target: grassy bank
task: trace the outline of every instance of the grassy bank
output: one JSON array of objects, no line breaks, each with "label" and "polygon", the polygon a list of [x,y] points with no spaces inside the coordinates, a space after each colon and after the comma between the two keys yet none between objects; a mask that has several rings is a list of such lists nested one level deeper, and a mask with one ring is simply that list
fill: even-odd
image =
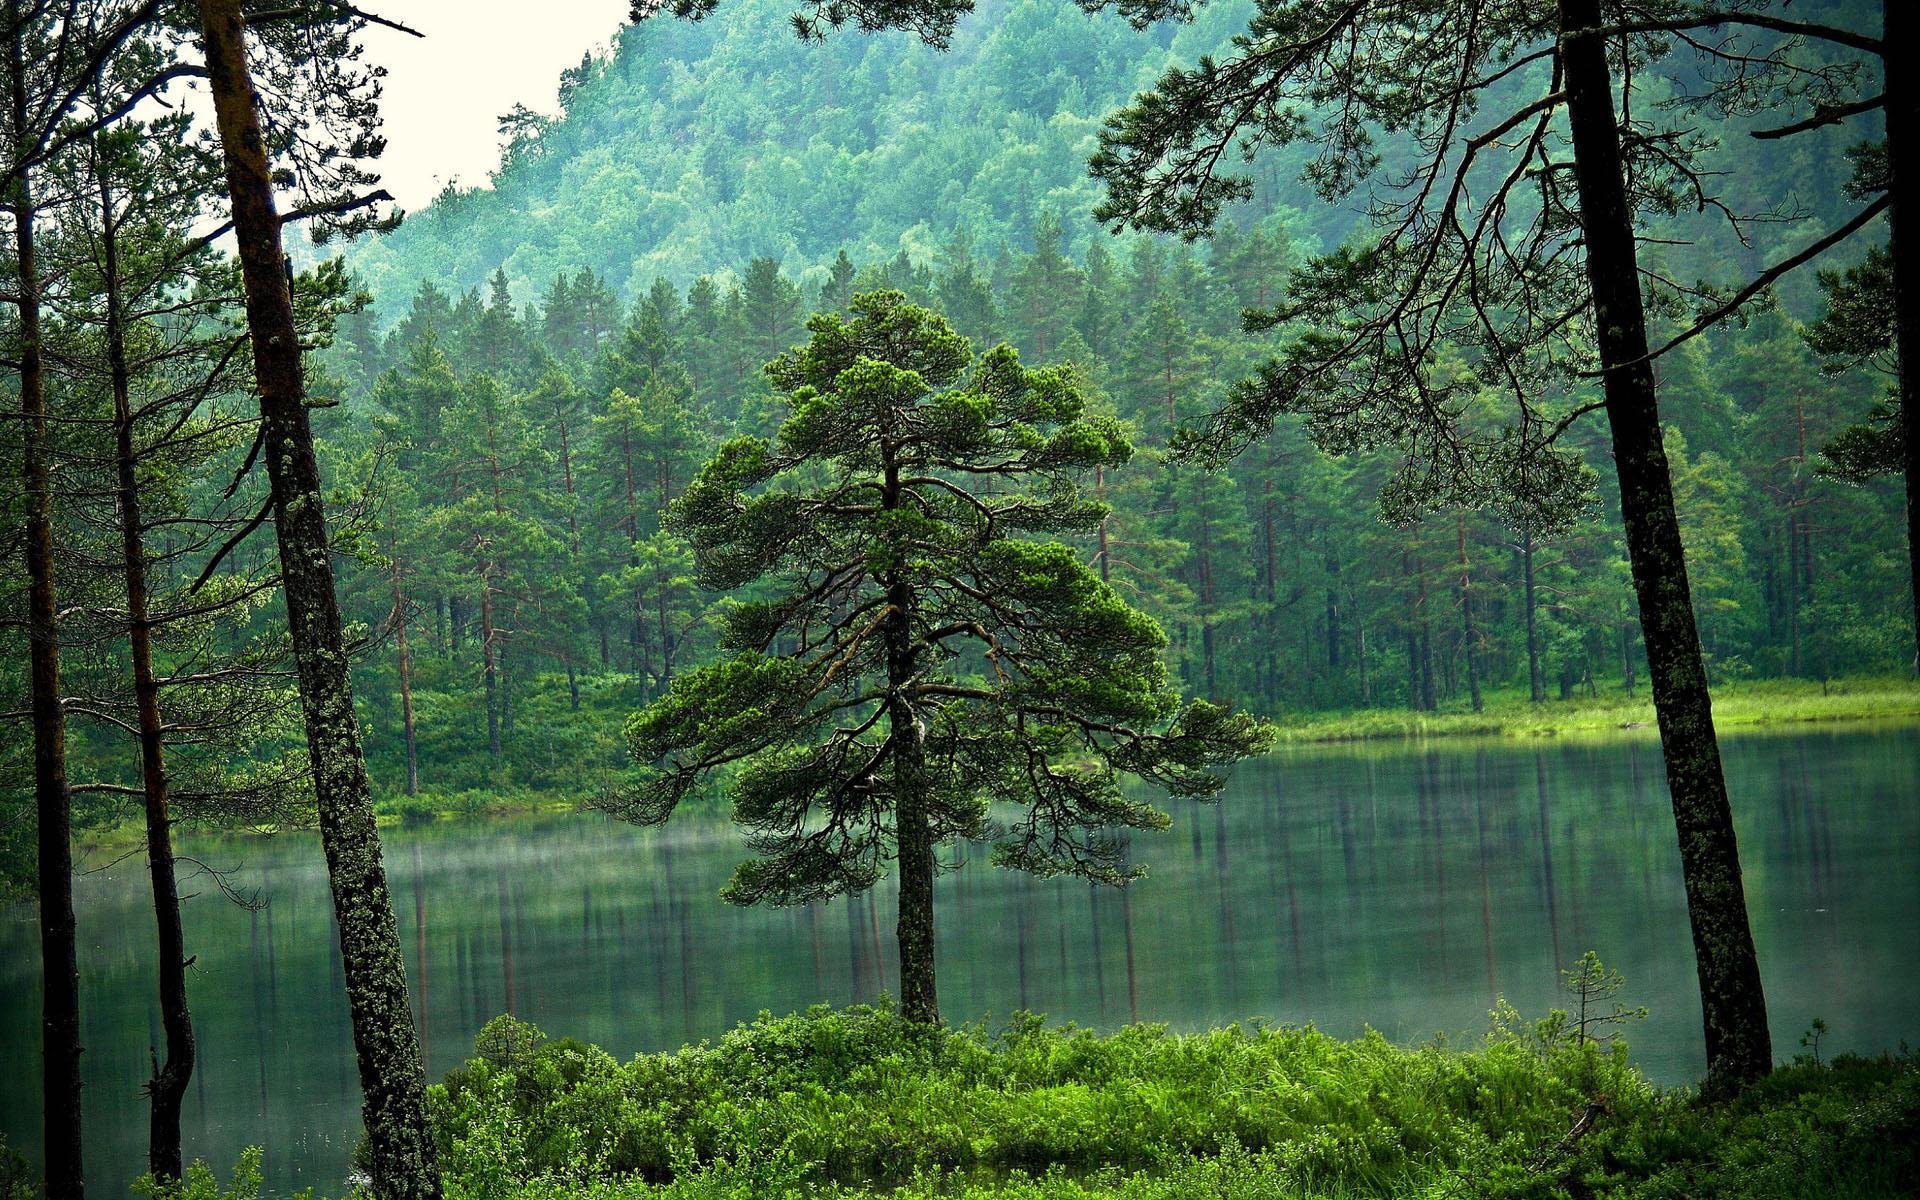
[{"label": "grassy bank", "polygon": [[1620,1050],[1579,1043],[1563,1019],[1525,1024],[1508,1016],[1481,1045],[1400,1048],[1375,1035],[1342,1042],[1312,1030],[1239,1027],[1185,1036],[1142,1025],[1103,1036],[1023,1018],[1002,1032],[913,1028],[884,1008],[860,1007],[757,1020],[712,1043],[620,1063],[592,1046],[547,1037],[505,1017],[483,1032],[476,1057],[433,1093],[449,1196],[457,1200],[705,1200],[781,1196],[1053,1200],[1296,1197],[1887,1197],[1920,1190],[1920,1064],[1909,1058],[1804,1062],[1781,1071],[1735,1103],[1716,1105],[1647,1084]]},{"label": "grassy bank", "polygon": [[[1645,688],[1636,699],[1607,695],[1532,703],[1523,692],[1492,693],[1478,714],[1460,702],[1433,713],[1404,709],[1368,709],[1339,712],[1293,714],[1279,719],[1283,741],[1292,744],[1463,736],[1499,737],[1608,736],[1635,729],[1652,729],[1656,716]],[[1920,721],[1920,681],[1866,678],[1830,681],[1784,680],[1747,681],[1714,689],[1715,724],[1723,734],[1798,723],[1849,721]]]}]

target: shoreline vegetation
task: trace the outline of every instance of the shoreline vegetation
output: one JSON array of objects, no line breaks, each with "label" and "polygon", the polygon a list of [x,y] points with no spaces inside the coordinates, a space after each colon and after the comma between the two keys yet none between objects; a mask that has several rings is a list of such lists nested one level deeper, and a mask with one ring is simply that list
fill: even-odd
[{"label": "shoreline vegetation", "polygon": [[[1279,743],[1282,747],[1458,737],[1513,738],[1585,736],[1604,737],[1643,730],[1656,733],[1653,703],[1643,687],[1635,698],[1606,694],[1532,703],[1522,691],[1489,694],[1481,713],[1463,707],[1426,711],[1403,708],[1382,708],[1310,713],[1275,717]],[[1910,678],[1860,677],[1822,681],[1795,679],[1749,680],[1713,688],[1713,715],[1717,731],[1724,737],[1810,723],[1920,723],[1920,681]]]},{"label": "shoreline vegetation", "polygon": [[[1518,739],[1599,740],[1627,736],[1657,737],[1651,701],[1643,694],[1631,699],[1615,694],[1531,703],[1523,691],[1489,692],[1482,713],[1446,708],[1432,713],[1399,707],[1273,715],[1277,754],[1393,749],[1433,739]],[[1895,677],[1858,677],[1832,680],[1752,680],[1715,689],[1714,714],[1719,733],[1728,738],[1798,730],[1811,725],[1920,726],[1920,680]],[[619,785],[617,771],[582,772],[583,786],[571,792],[511,785],[501,787],[425,788],[416,797],[376,786],[376,808],[382,828],[414,827],[455,820],[556,815],[583,810],[591,798]],[[96,851],[123,846],[144,836],[138,821],[90,830],[82,846]],[[284,832],[281,828],[198,831],[243,837]],[[610,727],[618,729],[618,718],[609,714]]]},{"label": "shoreline vegetation", "polygon": [[[474,1057],[429,1092],[449,1200],[740,1200],[790,1196],[834,1200],[887,1196],[993,1200],[1238,1200],[1373,1196],[1545,1198],[1894,1197],[1920,1187],[1920,1063],[1909,1055],[1822,1060],[1811,1030],[1802,1056],[1727,1102],[1649,1084],[1606,1024],[1557,1012],[1529,1022],[1502,1001],[1484,1042],[1398,1046],[1374,1031],[1343,1041],[1313,1029],[1248,1023],[1182,1035],[1145,1023],[1102,1034],[1022,1013],[1001,1029],[915,1025],[885,1003],[756,1019],[702,1044],[620,1062],[602,1050],[503,1015],[480,1032]],[[202,1167],[182,1191],[146,1191],[158,1200],[249,1200],[258,1193],[259,1159],[251,1150],[226,1185]]]}]

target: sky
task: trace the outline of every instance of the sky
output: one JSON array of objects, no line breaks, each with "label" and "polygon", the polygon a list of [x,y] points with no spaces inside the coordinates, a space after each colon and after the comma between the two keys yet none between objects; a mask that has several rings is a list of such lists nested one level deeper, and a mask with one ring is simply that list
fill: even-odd
[{"label": "sky", "polygon": [[428,35],[422,40],[374,26],[364,35],[368,60],[387,67],[383,111],[388,147],[379,164],[385,185],[404,209],[419,210],[451,179],[466,185],[481,184],[498,161],[497,117],[518,102],[543,113],[555,111],[560,71],[577,64],[586,49],[604,47],[628,12],[628,0],[549,0],[531,5],[519,0],[374,0],[363,5],[370,11],[400,20]]}]

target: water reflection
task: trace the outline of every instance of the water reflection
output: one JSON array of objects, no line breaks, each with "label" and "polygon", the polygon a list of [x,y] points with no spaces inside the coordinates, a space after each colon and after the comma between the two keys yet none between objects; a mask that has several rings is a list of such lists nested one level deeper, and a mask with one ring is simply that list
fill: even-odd
[{"label": "water reflection", "polygon": [[[1131,843],[1150,875],[1124,893],[994,871],[969,847],[939,883],[941,997],[951,1020],[1001,1020],[1022,1007],[1101,1027],[1144,1018],[1188,1028],[1254,1016],[1353,1034],[1366,1022],[1396,1038],[1478,1034],[1495,994],[1537,1013],[1555,1001],[1556,968],[1590,946],[1628,976],[1631,1000],[1654,1011],[1633,1039],[1636,1058],[1656,1077],[1679,1082],[1698,1072],[1701,1052],[1684,905],[1656,744],[1639,740],[1606,746],[1445,746],[1404,753],[1302,752],[1243,768],[1221,807],[1176,811],[1176,831]],[[389,864],[423,1045],[435,1076],[460,1062],[480,1025],[503,1010],[624,1054],[707,1037],[759,1011],[870,999],[893,985],[892,892],[789,910],[734,910],[716,896],[740,851],[723,823],[687,822],[647,833],[587,816],[391,832]],[[1778,1048],[1788,1052],[1813,1015],[1826,1017],[1835,1049],[1891,1048],[1920,1029],[1920,808],[1920,756],[1908,731],[1753,738],[1729,744],[1728,763]],[[265,1146],[271,1186],[337,1191],[357,1130],[357,1092],[332,917],[317,847],[307,838],[201,841],[187,852],[226,868],[269,903],[250,913],[204,884],[188,907],[192,999],[203,1052],[187,1111],[188,1152],[227,1165],[245,1144]],[[139,1166],[146,1130],[140,1090],[157,1033],[144,877],[133,862],[81,882],[89,1172],[112,1195]],[[0,927],[6,1007],[0,1022],[0,1118],[16,1146],[38,1144],[36,955],[31,913],[16,909]]]}]

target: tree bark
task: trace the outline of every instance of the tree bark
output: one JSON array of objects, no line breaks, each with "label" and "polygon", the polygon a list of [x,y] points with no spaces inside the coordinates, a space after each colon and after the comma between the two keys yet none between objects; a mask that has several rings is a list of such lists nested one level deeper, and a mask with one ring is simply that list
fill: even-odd
[{"label": "tree bark", "polygon": [[398,551],[391,536],[389,540],[392,563],[390,574],[393,608],[392,619],[397,659],[397,671],[402,710],[406,774],[406,795],[418,796],[419,774],[416,724],[412,691],[411,657],[408,636],[407,600],[404,593]]},{"label": "tree bark", "polygon": [[1483,699],[1480,681],[1478,651],[1478,632],[1474,622],[1472,606],[1472,594],[1464,515],[1458,513],[1456,518],[1460,575],[1460,603],[1462,618],[1463,642],[1472,709],[1476,713],[1483,712]]},{"label": "tree bark", "polygon": [[424,1076],[353,702],[322,501],[321,481],[306,409],[300,352],[270,170],[248,68],[240,0],[198,0],[216,121],[223,146],[264,427],[263,438],[292,640],[362,1091],[372,1190],[379,1200],[438,1200],[442,1192],[436,1153],[426,1120]]},{"label": "tree bark", "polygon": [[1103,583],[1111,584],[1111,562],[1109,524],[1110,514],[1106,508],[1105,493],[1104,467],[1095,466],[1096,499],[1102,507],[1102,513],[1097,529],[1097,561],[1099,574]]},{"label": "tree bark", "polygon": [[1417,563],[1412,567],[1418,591],[1415,608],[1418,617],[1417,660],[1419,687],[1419,707],[1426,711],[1436,711],[1438,706],[1433,669],[1430,624],[1427,606],[1428,594],[1424,565]]},{"label": "tree bark", "polygon": [[1802,676],[1802,659],[1800,606],[1801,600],[1801,572],[1799,553],[1801,544],[1798,513],[1790,499],[1786,530],[1788,568],[1786,589],[1789,630],[1789,651],[1788,674],[1796,678]]},{"label": "tree bark", "polygon": [[1569,31],[1597,30],[1602,23],[1599,0],[1559,0],[1564,79],[1594,316],[1604,377],[1604,395],[1621,493],[1622,511],[1677,829],[1702,1005],[1709,1086],[1734,1089],[1770,1071],[1772,1054],[1763,990],[1746,908],[1733,820],[1722,769],[1663,441],[1647,335],[1606,43],[1598,32],[1565,37]]},{"label": "tree bark", "polygon": [[1545,700],[1544,682],[1538,636],[1537,607],[1537,592],[1535,572],[1535,544],[1531,530],[1522,532],[1521,552],[1523,571],[1523,588],[1530,696],[1531,703],[1539,704]]},{"label": "tree bark", "polygon": [[[936,976],[934,910],[934,847],[927,801],[928,784],[924,759],[924,729],[905,691],[917,673],[912,617],[916,603],[911,585],[895,564],[889,564],[886,577],[889,611],[883,624],[889,685],[887,704],[893,771],[896,861],[900,873],[896,933],[899,955],[901,1014],[908,1021],[939,1024]],[[886,474],[881,501],[883,509],[898,508],[901,500],[899,472],[890,447],[883,447]]]},{"label": "tree bark", "polygon": [[489,760],[496,771],[503,765],[503,753],[497,672],[497,650],[494,627],[491,580],[492,564],[486,563],[481,574],[481,592],[479,605],[486,718],[488,732]]},{"label": "tree bark", "polygon": [[1370,707],[1370,688],[1367,649],[1366,627],[1362,623],[1358,630],[1358,665],[1360,705],[1364,708]]},{"label": "tree bark", "polygon": [[[19,352],[18,386],[21,421],[23,491],[26,495],[25,552],[29,581],[30,700],[36,806],[37,881],[42,959],[42,1023],[45,1180],[48,1200],[77,1200],[84,1195],[81,1143],[80,1015],[70,836],[71,796],[67,780],[64,711],[61,695],[44,358],[41,343],[41,305],[34,225],[36,214],[29,163],[20,161],[8,199],[14,223]],[[23,46],[25,16],[16,0],[8,6],[10,99],[15,131],[25,130],[30,119]]]},{"label": "tree bark", "polygon": [[1342,621],[1339,597],[1340,560],[1337,553],[1329,546],[1325,560],[1329,581],[1325,591],[1326,645],[1327,660],[1330,673],[1337,675],[1342,665]]},{"label": "tree bark", "polygon": [[186,987],[186,955],[171,833],[170,802],[158,684],[153,667],[148,575],[123,316],[116,219],[109,182],[102,170],[99,181],[102,216],[101,242],[106,310],[105,331],[114,408],[119,516],[132,674],[134,680],[148,861],[156,922],[159,1002],[165,1046],[165,1061],[158,1060],[147,1088],[150,1109],[148,1162],[151,1173],[162,1180],[179,1180],[183,1172],[181,1110],[197,1052]]},{"label": "tree bark", "polygon": [[[1915,656],[1912,669],[1920,671],[1920,389],[1913,380],[1920,367],[1920,274],[1911,269],[1915,241],[1920,235],[1901,198],[1920,194],[1920,170],[1915,169],[1913,139],[1920,130],[1920,95],[1904,75],[1904,64],[1885,56],[1885,124],[1892,202],[1888,210],[1889,247],[1894,291],[1894,329],[1897,358],[1911,593],[1914,609]],[[1920,35],[1911,0],[1883,0],[1883,56],[1894,55]]]}]

